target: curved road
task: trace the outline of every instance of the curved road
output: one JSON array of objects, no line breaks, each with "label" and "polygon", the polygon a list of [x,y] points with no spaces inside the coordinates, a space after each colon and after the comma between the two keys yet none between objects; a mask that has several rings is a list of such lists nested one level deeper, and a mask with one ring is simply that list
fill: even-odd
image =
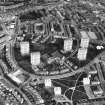
[{"label": "curved road", "polygon": [[[29,75],[33,78],[40,78],[45,79],[46,78],[57,79],[66,77],[75,75],[76,74],[82,72],[89,72],[87,71],[89,66],[89,65],[93,64],[93,63],[98,61],[97,57],[98,59],[100,56],[105,54],[105,51],[104,51],[100,54],[90,62],[90,63],[83,67],[78,69],[78,70],[75,71],[62,74],[48,75],[41,75],[31,74]],[[13,44],[14,43],[9,43],[12,44],[12,46],[10,45],[8,48],[10,49],[7,51],[11,51],[6,53],[10,53],[11,57],[11,61],[14,62],[14,64],[12,64],[18,67],[15,68],[19,68],[19,66],[17,64],[16,60],[15,63],[14,61],[15,59],[12,52],[13,52],[11,46],[12,48]],[[23,70],[25,72],[22,68],[19,69]]]}]

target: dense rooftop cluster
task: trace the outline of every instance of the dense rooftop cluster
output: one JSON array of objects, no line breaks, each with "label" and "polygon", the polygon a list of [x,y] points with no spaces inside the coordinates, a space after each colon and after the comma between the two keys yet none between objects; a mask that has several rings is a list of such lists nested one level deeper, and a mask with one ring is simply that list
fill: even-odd
[{"label": "dense rooftop cluster", "polygon": [[105,5],[104,0],[1,0],[0,3],[0,104],[3,105],[104,105],[105,103]]}]

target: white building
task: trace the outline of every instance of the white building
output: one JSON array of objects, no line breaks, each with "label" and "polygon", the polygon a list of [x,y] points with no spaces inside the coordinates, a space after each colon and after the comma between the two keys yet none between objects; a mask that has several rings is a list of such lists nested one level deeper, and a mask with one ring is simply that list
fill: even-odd
[{"label": "white building", "polygon": [[30,51],[29,42],[21,42],[20,45],[20,49],[21,55],[24,55],[22,56],[27,55],[28,55]]},{"label": "white building", "polygon": [[77,57],[79,60],[86,60],[87,54],[87,48],[79,48],[78,52]]},{"label": "white building", "polygon": [[89,76],[85,78],[83,78],[83,82],[84,88],[88,97],[90,98],[88,99],[94,99],[95,98],[90,86],[90,80]]},{"label": "white building", "polygon": [[79,32],[81,33],[81,40],[80,47],[84,48],[88,48],[90,39],[89,40],[89,36],[88,36],[87,32],[83,31]]},{"label": "white building", "polygon": [[90,85],[90,78],[86,77],[88,78],[83,78],[83,84],[86,85]]},{"label": "white building", "polygon": [[81,37],[82,38],[87,39],[85,38],[89,38],[89,37],[86,31],[80,31]]},{"label": "white building", "polygon": [[23,73],[21,69],[18,70],[12,73],[14,76],[17,76]]},{"label": "white building", "polygon": [[61,87],[54,87],[54,94],[57,95],[61,95],[61,90],[62,92]]},{"label": "white building", "polygon": [[81,41],[80,46],[83,48],[88,48],[89,44],[89,38],[82,38]]},{"label": "white building", "polygon": [[91,40],[92,39],[97,39],[97,37],[95,33],[96,32],[89,31],[88,34]]},{"label": "white building", "polygon": [[72,38],[70,39],[65,39],[64,42],[64,51],[67,52],[72,50],[73,42]]},{"label": "white building", "polygon": [[98,97],[102,96],[103,92],[102,88],[100,87],[98,87],[98,90],[93,91],[94,95],[97,97]]},{"label": "white building", "polygon": [[32,53],[31,54],[31,64],[34,66],[36,66],[40,64],[40,55],[41,57],[40,52],[34,52]]},{"label": "white building", "polygon": [[10,73],[7,75],[14,81],[18,84],[24,83],[23,82],[23,81],[17,77]]},{"label": "white building", "polygon": [[45,79],[44,83],[45,85],[45,87],[51,87],[52,85],[51,79]]},{"label": "white building", "polygon": [[[65,102],[63,103],[67,102],[66,103],[71,103],[73,102],[64,95],[57,95],[59,96],[55,96],[54,99],[58,104],[59,102],[61,103]],[[71,105],[72,104],[70,104],[70,105]]]}]

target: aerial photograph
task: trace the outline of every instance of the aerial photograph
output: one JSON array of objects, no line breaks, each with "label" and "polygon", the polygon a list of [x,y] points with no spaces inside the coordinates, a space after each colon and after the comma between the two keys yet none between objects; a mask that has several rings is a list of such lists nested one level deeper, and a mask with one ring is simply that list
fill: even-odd
[{"label": "aerial photograph", "polygon": [[105,105],[105,0],[0,0],[0,105]]}]

